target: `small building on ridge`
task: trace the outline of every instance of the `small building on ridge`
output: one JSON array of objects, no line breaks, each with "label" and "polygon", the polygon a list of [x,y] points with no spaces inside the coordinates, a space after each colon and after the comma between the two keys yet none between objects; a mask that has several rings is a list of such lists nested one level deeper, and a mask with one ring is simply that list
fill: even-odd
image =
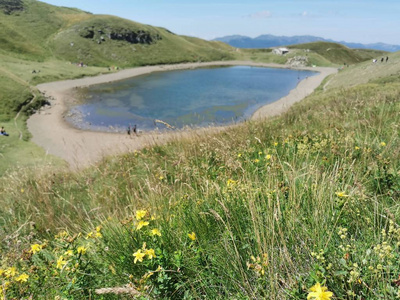
[{"label": "small building on ridge", "polygon": [[279,47],[281,48],[277,48],[273,49],[273,53],[279,55],[284,55],[288,53],[289,53],[289,49],[284,47]]}]

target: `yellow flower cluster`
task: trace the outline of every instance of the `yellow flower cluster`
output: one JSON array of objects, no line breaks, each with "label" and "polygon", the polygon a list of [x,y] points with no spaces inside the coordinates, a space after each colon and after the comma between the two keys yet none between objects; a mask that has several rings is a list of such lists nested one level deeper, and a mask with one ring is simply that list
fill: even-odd
[{"label": "yellow flower cluster", "polygon": [[33,254],[40,252],[43,248],[43,245],[36,244],[32,244],[34,245],[31,245],[31,250],[29,251]]},{"label": "yellow flower cluster", "polygon": [[197,237],[196,236],[195,232],[191,232],[193,233],[188,233],[188,237],[193,241],[195,241]]},{"label": "yellow flower cluster", "polygon": [[64,239],[68,237],[69,235],[67,231],[63,231],[59,232],[56,236],[55,234],[55,239]]},{"label": "yellow flower cluster", "polygon": [[155,235],[160,236],[161,236],[161,233],[159,229],[155,228],[156,229],[152,229],[150,232],[151,237],[152,236],[157,236]]},{"label": "yellow flower cluster", "polygon": [[389,261],[394,258],[393,249],[388,243],[388,242],[385,241],[381,243],[374,247],[374,251],[382,262],[389,260]]},{"label": "yellow flower cluster", "polygon": [[325,253],[323,249],[320,249],[319,252],[311,252],[311,256],[316,258],[319,262],[324,263],[325,261],[324,253],[325,255]]},{"label": "yellow flower cluster", "polygon": [[90,232],[86,235],[86,239],[95,238],[102,238],[102,232],[101,234],[102,226],[97,226],[95,230]]},{"label": "yellow flower cluster", "polygon": [[248,262],[247,261],[247,265],[248,269],[250,269],[254,270],[257,274],[259,276],[264,276],[265,274],[265,272],[269,262],[267,253],[263,253],[261,257],[257,256],[258,257],[251,256],[252,263]]},{"label": "yellow flower cluster", "polygon": [[346,198],[350,196],[345,193],[346,192],[341,191],[339,192],[337,192],[335,193],[337,197],[342,198]]},{"label": "yellow flower cluster", "polygon": [[347,238],[347,230],[348,232],[347,228],[345,228],[339,227],[338,234],[342,240],[346,238]]},{"label": "yellow flower cluster", "polygon": [[151,260],[156,257],[154,249],[146,249],[146,243],[144,243],[142,249],[137,250],[133,255],[135,257],[134,261],[135,265],[138,261],[141,262],[142,262],[145,257],[147,256],[148,259]]},{"label": "yellow flower cluster", "polygon": [[87,252],[87,248],[86,248],[82,246],[78,247],[77,250],[78,254],[83,255]]},{"label": "yellow flower cluster", "polygon": [[309,293],[307,297],[307,300],[329,300],[332,298],[333,294],[333,293],[327,290],[327,287],[323,286],[322,287],[320,283],[318,283],[309,289]]},{"label": "yellow flower cluster", "polygon": [[238,182],[232,179],[228,179],[227,182],[227,187],[229,188],[234,187],[237,183]]},{"label": "yellow flower cluster", "polygon": [[69,262],[65,260],[63,255],[61,255],[57,260],[56,267],[57,269],[61,269],[60,270],[64,268],[64,266]]},{"label": "yellow flower cluster", "polygon": [[0,299],[5,299],[6,292],[13,283],[17,283],[19,284],[24,283],[28,281],[29,277],[30,276],[25,273],[19,273],[16,267],[7,267],[9,268],[1,269],[0,267]]}]

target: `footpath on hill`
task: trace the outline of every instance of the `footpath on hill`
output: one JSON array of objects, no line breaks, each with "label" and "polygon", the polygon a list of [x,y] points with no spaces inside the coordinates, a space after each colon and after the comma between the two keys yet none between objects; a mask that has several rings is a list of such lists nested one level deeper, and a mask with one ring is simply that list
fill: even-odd
[{"label": "footpath on hill", "polygon": [[[72,169],[79,169],[95,163],[106,156],[135,151],[145,147],[164,143],[179,138],[187,138],[194,134],[199,135],[207,133],[220,131],[227,127],[202,128],[194,130],[180,130],[168,132],[148,132],[135,136],[128,136],[128,134],[85,131],[74,128],[64,120],[64,114],[68,103],[73,96],[73,89],[81,87],[104,83],[161,71],[190,69],[201,67],[242,65],[262,67],[283,68],[289,68],[288,66],[276,64],[257,63],[245,61],[224,61],[220,62],[194,63],[171,65],[149,66],[123,70],[117,73],[85,78],[41,84],[36,87],[50,99],[51,107],[35,114],[28,119],[28,128],[32,135],[32,141],[45,149],[47,153],[60,157],[66,161]],[[253,114],[253,119],[262,119],[278,115],[285,111],[293,104],[303,99],[314,91],[328,75],[336,73],[338,69],[317,67],[315,68],[300,68],[304,70],[311,70],[319,72],[319,74],[303,80],[286,96],[275,102],[262,107]]]}]

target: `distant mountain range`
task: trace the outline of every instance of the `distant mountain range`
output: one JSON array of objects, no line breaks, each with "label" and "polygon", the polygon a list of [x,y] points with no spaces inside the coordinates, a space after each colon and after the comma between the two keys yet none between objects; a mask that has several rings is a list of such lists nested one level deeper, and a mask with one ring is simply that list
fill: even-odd
[{"label": "distant mountain range", "polygon": [[346,46],[350,48],[365,49],[372,49],[384,51],[393,52],[400,51],[400,45],[393,45],[382,43],[365,44],[357,43],[352,43],[341,41],[335,41],[330,39],[326,39],[319,37],[306,35],[304,36],[294,36],[290,37],[286,36],[277,36],[266,34],[268,35],[261,35],[255,38],[245,36],[237,35],[227,36],[219,38],[213,40],[224,42],[234,47],[239,48],[267,48],[281,46],[285,46],[321,41],[339,43]]}]

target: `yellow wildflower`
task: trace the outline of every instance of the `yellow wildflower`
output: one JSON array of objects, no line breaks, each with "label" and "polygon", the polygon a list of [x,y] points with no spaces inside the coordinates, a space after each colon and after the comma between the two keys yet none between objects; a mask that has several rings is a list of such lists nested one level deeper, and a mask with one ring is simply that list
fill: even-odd
[{"label": "yellow wildflower", "polygon": [[41,251],[43,247],[43,245],[36,244],[32,244],[34,245],[31,245],[31,250],[29,251],[33,254],[37,253]]},{"label": "yellow wildflower", "polygon": [[356,146],[355,145],[355,150],[360,150],[360,147]]},{"label": "yellow wildflower", "polygon": [[55,236],[56,239],[60,239],[64,238],[68,236],[68,233],[66,231],[62,231],[60,232],[56,235]]},{"label": "yellow wildflower", "polygon": [[5,273],[6,278],[14,277],[17,273],[17,269],[14,267],[10,267],[6,269],[4,273]]},{"label": "yellow wildflower", "polygon": [[146,253],[144,251],[143,253],[141,249],[140,249],[132,255],[135,257],[134,261],[135,265],[137,261],[142,262],[144,257],[145,257]]},{"label": "yellow wildflower", "polygon": [[141,228],[149,225],[149,222],[145,221],[139,221],[139,222],[136,227],[137,230],[140,230]]},{"label": "yellow wildflower", "polygon": [[233,186],[238,182],[232,179],[228,179],[227,181],[227,185],[228,187]]},{"label": "yellow wildflower", "polygon": [[29,277],[29,275],[28,275],[24,273],[22,274],[15,279],[16,282],[27,282],[27,281]]},{"label": "yellow wildflower", "polygon": [[192,241],[195,241],[196,240],[196,236],[195,232],[191,232],[193,233],[189,233],[188,236]]},{"label": "yellow wildflower", "polygon": [[386,143],[385,142],[381,142],[380,145],[381,147],[385,147],[386,145]]},{"label": "yellow wildflower", "polygon": [[266,155],[265,159],[266,157],[266,160],[270,160],[271,159],[271,155],[267,154],[269,155]]},{"label": "yellow wildflower", "polygon": [[57,263],[56,268],[59,269],[63,269],[63,268],[67,263],[67,261],[65,261],[63,256],[60,256],[57,261]]},{"label": "yellow wildflower", "polygon": [[146,216],[147,212],[148,211],[142,210],[137,210],[136,213],[136,218],[138,221],[142,219]]},{"label": "yellow wildflower", "polygon": [[259,159],[255,159],[254,162],[254,163],[258,163],[260,160]]},{"label": "yellow wildflower", "polygon": [[327,291],[327,287],[323,286],[321,286],[319,282],[312,287],[311,286],[310,291],[307,297],[307,300],[311,299],[314,300],[330,300],[333,295],[333,293],[329,291]]},{"label": "yellow wildflower", "polygon": [[239,158],[243,155],[240,153],[236,156]]},{"label": "yellow wildflower", "polygon": [[337,192],[335,193],[339,198],[343,198],[350,197],[348,195],[343,192]]},{"label": "yellow wildflower", "polygon": [[159,229],[156,228],[151,230],[151,235],[153,236],[158,235],[156,236],[161,236],[161,233]]},{"label": "yellow wildflower", "polygon": [[0,276],[2,276],[5,272],[3,269],[0,269]]},{"label": "yellow wildflower", "polygon": [[159,176],[159,180],[161,180],[161,181],[165,178],[162,176],[163,175]]},{"label": "yellow wildflower", "polygon": [[150,260],[154,258],[156,258],[155,252],[154,249],[148,249],[146,250],[145,251],[146,256],[147,254],[148,259],[150,259]]},{"label": "yellow wildflower", "polygon": [[84,255],[87,251],[87,249],[85,247],[81,246],[77,248],[78,255],[79,254]]},{"label": "yellow wildflower", "polygon": [[69,256],[73,256],[73,250],[67,250],[64,254],[64,255]]},{"label": "yellow wildflower", "polygon": [[274,145],[275,147],[278,146],[278,142],[275,142]]}]

